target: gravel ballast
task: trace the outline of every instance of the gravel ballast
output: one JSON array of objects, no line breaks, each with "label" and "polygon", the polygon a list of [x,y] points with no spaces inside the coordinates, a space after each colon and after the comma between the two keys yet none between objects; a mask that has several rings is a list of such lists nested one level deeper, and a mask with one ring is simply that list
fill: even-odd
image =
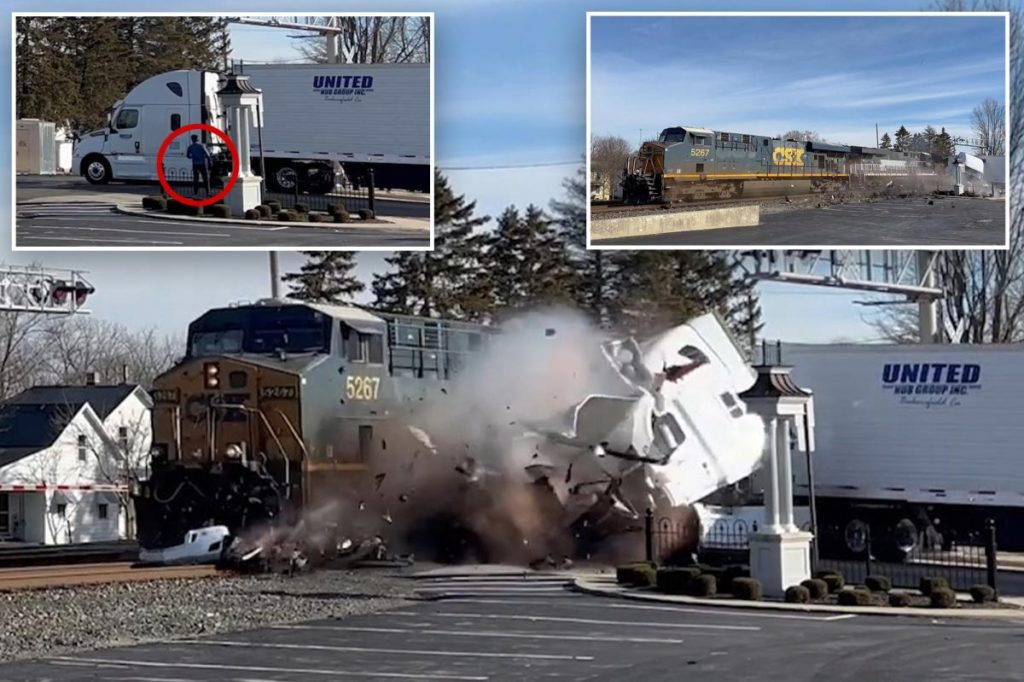
[{"label": "gravel ballast", "polygon": [[0,593],[0,662],[65,654],[73,651],[249,629],[276,624],[342,617],[392,609],[406,604],[414,586],[391,571],[321,571],[288,577],[280,575],[241,576],[113,584],[7,592]]}]

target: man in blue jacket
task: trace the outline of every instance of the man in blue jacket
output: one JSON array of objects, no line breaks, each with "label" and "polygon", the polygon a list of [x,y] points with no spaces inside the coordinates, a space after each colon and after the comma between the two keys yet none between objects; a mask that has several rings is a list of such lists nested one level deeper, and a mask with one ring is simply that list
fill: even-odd
[{"label": "man in blue jacket", "polygon": [[210,195],[209,169],[211,164],[211,157],[207,149],[204,144],[200,143],[197,135],[191,135],[191,143],[186,152],[187,158],[191,159],[192,163],[193,195],[197,195],[200,187],[200,178],[202,178],[202,186],[205,188],[206,196]]}]

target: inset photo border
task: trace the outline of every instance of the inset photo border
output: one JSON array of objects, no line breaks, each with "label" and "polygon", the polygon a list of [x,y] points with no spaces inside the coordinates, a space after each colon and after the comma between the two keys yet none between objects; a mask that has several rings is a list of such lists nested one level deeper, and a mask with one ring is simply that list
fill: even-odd
[{"label": "inset photo border", "polygon": [[433,250],[435,158],[435,20],[433,12],[312,13],[300,16],[269,12],[227,14],[223,12],[16,12],[12,14],[12,250],[21,251],[298,251],[302,250],[423,251]]},{"label": "inset photo border", "polygon": [[1007,249],[1009,241],[1010,12],[720,12],[588,12],[586,18],[586,171],[588,179],[587,244],[589,249],[881,249],[892,250]]}]

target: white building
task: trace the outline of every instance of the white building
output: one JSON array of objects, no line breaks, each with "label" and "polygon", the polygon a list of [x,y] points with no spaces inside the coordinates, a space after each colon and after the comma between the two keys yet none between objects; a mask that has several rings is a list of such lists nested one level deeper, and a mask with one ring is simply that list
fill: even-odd
[{"label": "white building", "polygon": [[137,385],[90,385],[82,386],[43,386],[31,388],[0,404],[0,539],[43,544],[55,544],[110,541],[126,537],[132,524],[128,493],[129,482],[145,474],[151,445],[150,397]]}]

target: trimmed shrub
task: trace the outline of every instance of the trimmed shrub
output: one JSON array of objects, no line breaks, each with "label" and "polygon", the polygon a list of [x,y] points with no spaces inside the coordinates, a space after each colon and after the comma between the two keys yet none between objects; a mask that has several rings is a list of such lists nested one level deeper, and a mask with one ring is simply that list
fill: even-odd
[{"label": "trimmed shrub", "polygon": [[807,589],[812,600],[816,601],[824,599],[829,593],[828,586],[824,580],[817,578],[813,578],[811,579],[805,580],[800,584]]},{"label": "trimmed shrub", "polygon": [[271,211],[274,213],[280,212],[282,207],[279,201],[271,200],[264,203],[271,209]]},{"label": "trimmed shrub", "polygon": [[370,220],[375,218],[374,211],[367,209],[360,209],[358,212],[358,216],[363,220]]},{"label": "trimmed shrub", "polygon": [[788,603],[809,603],[811,600],[811,594],[809,589],[802,585],[795,585],[788,588],[785,593],[784,600]]},{"label": "trimmed shrub", "polygon": [[170,198],[167,203],[167,211],[172,214],[179,215],[200,216],[204,214],[202,206],[193,206],[181,203],[181,202]]},{"label": "trimmed shrub", "polygon": [[256,207],[256,209],[259,213],[262,219],[270,219],[274,213],[271,207],[265,204],[262,204]]},{"label": "trimmed shrub", "polygon": [[318,223],[323,221],[325,217],[318,213],[308,213],[307,218],[308,222],[314,223]]},{"label": "trimmed shrub", "polygon": [[972,598],[975,603],[980,603],[996,601],[996,592],[991,586],[984,584],[978,584],[970,587],[970,593]]},{"label": "trimmed shrub", "polygon": [[937,608],[951,608],[956,606],[956,596],[954,592],[947,587],[940,587],[933,585],[929,596],[931,606]]},{"label": "trimmed shrub", "polygon": [[230,207],[224,204],[216,204],[211,207],[211,212],[214,217],[221,218],[230,218],[232,214]]},{"label": "trimmed shrub", "polygon": [[281,210],[276,215],[276,220],[286,222],[296,221],[296,216],[292,211],[288,210]]},{"label": "trimmed shrub", "polygon": [[143,208],[150,210],[167,210],[167,200],[165,197],[157,195],[158,196],[147,196],[143,198],[142,203]]},{"label": "trimmed shrub", "polygon": [[304,203],[295,203],[294,210],[298,213],[309,213],[310,209],[309,205]]},{"label": "trimmed shrub", "polygon": [[328,213],[332,215],[341,212],[348,213],[346,205],[338,202],[337,204],[332,204],[328,206]]},{"label": "trimmed shrub", "polygon": [[735,578],[746,577],[750,577],[749,567],[741,565],[731,565],[725,567],[722,573],[718,578],[718,586],[721,592],[731,592],[731,586],[732,582]]},{"label": "trimmed shrub", "polygon": [[908,607],[911,603],[911,596],[902,592],[890,592],[888,596],[888,602],[890,607]]},{"label": "trimmed shrub", "polygon": [[864,582],[866,587],[873,592],[889,592],[892,586],[889,578],[885,576],[867,576]]},{"label": "trimmed shrub", "polygon": [[261,211],[260,211],[255,208],[253,209],[249,209],[245,211],[244,216],[246,220],[258,220],[262,215]]},{"label": "trimmed shrub", "polygon": [[842,590],[837,593],[837,600],[840,605],[849,606],[867,606],[872,604],[872,595],[868,590],[859,588],[854,589],[846,589]]},{"label": "trimmed shrub", "polygon": [[632,564],[616,568],[616,579],[618,583],[631,586],[648,586],[656,584],[657,574],[657,569],[654,565],[643,562]]},{"label": "trimmed shrub", "polygon": [[734,597],[742,600],[759,601],[762,599],[763,593],[761,584],[758,580],[751,578],[737,577],[732,580],[731,590]]},{"label": "trimmed shrub", "polygon": [[717,591],[717,580],[714,575],[702,574],[690,580],[688,588],[688,594],[697,597],[707,597],[714,596]]},{"label": "trimmed shrub", "polygon": [[349,213],[343,208],[340,210],[332,213],[333,217],[335,223],[346,223],[351,221],[351,217]]},{"label": "trimmed shrub", "polygon": [[949,584],[946,578],[937,576],[927,577],[921,577],[919,584],[919,588],[922,595],[929,596],[936,589],[949,589]]},{"label": "trimmed shrub", "polygon": [[838,593],[845,587],[845,581],[842,575],[837,573],[827,573],[819,578],[825,582],[829,593]]},{"label": "trimmed shrub", "polygon": [[690,567],[668,567],[658,569],[656,579],[657,588],[661,591],[668,594],[686,594],[689,587],[689,582],[701,574],[698,568]]}]

